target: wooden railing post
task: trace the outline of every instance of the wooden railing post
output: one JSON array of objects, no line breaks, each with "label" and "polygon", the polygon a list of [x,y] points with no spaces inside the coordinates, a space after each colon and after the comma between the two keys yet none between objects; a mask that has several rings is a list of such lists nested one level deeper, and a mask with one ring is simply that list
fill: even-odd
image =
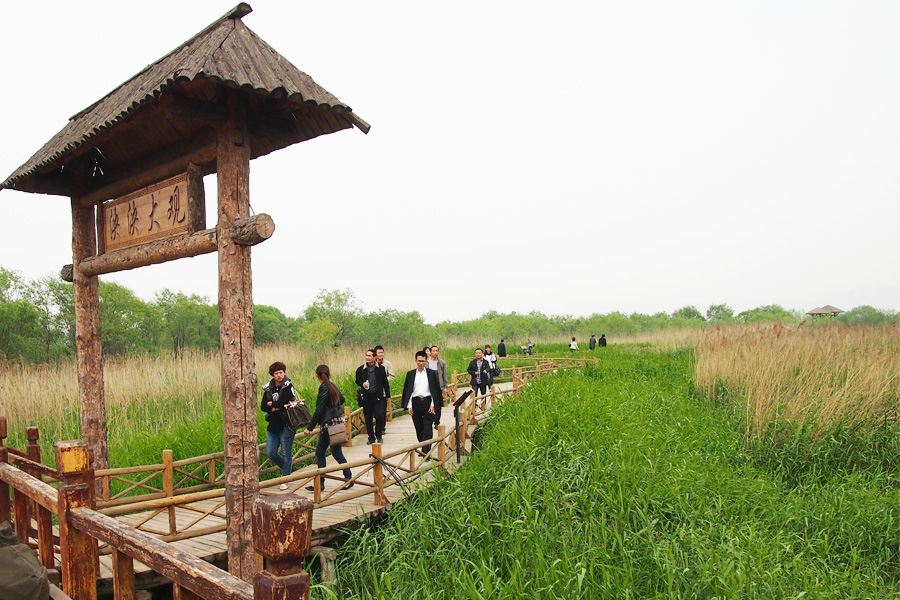
[{"label": "wooden railing post", "polygon": [[452,401],[455,402],[458,396],[458,376],[457,371],[453,370],[452,382],[453,382],[451,387],[452,393]]},{"label": "wooden railing post", "polygon": [[372,453],[376,460],[376,461],[373,467],[373,479],[376,487],[375,498],[375,505],[387,505],[387,500],[384,491],[384,486],[383,467],[379,459],[382,457],[382,444],[376,443],[372,445]]},{"label": "wooden railing post", "polygon": [[392,419],[392,411],[393,413],[391,397],[387,397],[386,400],[386,421],[391,423]]},{"label": "wooden railing post", "polygon": [[253,545],[256,551],[266,559],[265,570],[254,575],[253,579],[254,599],[259,600],[308,600],[310,596],[310,575],[302,570],[302,561],[310,548],[313,513],[313,505],[305,498],[289,495],[256,498],[252,510],[252,527]]},{"label": "wooden railing post", "polygon": [[442,469],[446,470],[446,464],[447,456],[445,440],[446,440],[446,427],[443,425],[438,425],[438,436],[441,440],[438,446],[438,459],[441,465]]},{"label": "wooden railing post", "polygon": [[69,509],[84,507],[93,508],[93,477],[90,458],[86,442],[81,440],[56,442],[55,447],[56,468],[64,483],[58,488],[58,504],[60,549],[63,589],[73,600],[96,600],[96,570],[97,542],[87,534],[76,529],[68,523]]},{"label": "wooden railing post", "polygon": [[114,596],[115,600],[134,600],[135,593],[133,559],[132,557],[113,548],[112,559],[113,581]]},{"label": "wooden railing post", "polygon": [[[0,522],[11,522],[11,510],[9,496],[9,485],[0,480]],[[4,443],[7,436],[7,420],[5,416],[0,416],[0,463],[8,463],[8,450]]]},{"label": "wooden railing post", "polygon": [[[30,502],[30,510],[36,517],[38,529],[38,552],[41,563],[48,569],[55,569],[55,563],[51,512],[36,502]],[[39,428],[29,426],[26,430],[26,436],[29,442],[27,449],[28,458],[36,463],[41,463],[41,450],[39,444]],[[43,480],[42,474],[39,470],[35,470],[30,474],[39,480]]]},{"label": "wooden railing post", "polygon": [[[174,497],[174,478],[173,451],[169,449],[162,450],[163,478],[163,490],[167,498]],[[169,534],[173,535],[177,533],[177,529],[175,515],[175,507],[171,505],[167,507],[168,516]]]},{"label": "wooden railing post", "polygon": [[348,407],[344,407],[344,417],[348,440],[344,445],[346,447],[351,447],[353,443],[351,416],[352,410]]}]

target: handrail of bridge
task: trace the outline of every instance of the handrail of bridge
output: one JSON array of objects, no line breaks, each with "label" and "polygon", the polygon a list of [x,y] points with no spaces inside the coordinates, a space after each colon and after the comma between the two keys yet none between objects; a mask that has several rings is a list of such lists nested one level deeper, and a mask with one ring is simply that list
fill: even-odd
[{"label": "handrail of bridge", "polygon": [[[199,526],[209,514],[220,516],[225,504],[223,482],[214,465],[223,463],[223,453],[216,453],[174,461],[170,450],[164,450],[161,464],[97,470],[94,475],[101,480],[127,482],[128,487],[108,499],[101,497],[96,500],[96,508],[107,517],[139,512],[144,513],[133,526],[164,541],[174,541],[226,531],[225,525]],[[318,468],[311,464],[287,476],[268,479],[260,485],[265,488],[286,483],[294,491],[308,485],[314,486],[315,507],[329,506],[339,501],[351,500],[377,491],[358,481],[360,476],[375,468],[375,458],[358,463]],[[494,381],[512,381],[512,389],[504,392],[492,387],[487,394],[474,397],[460,412],[460,421],[474,426],[477,416],[507,393],[518,395],[520,387],[530,379],[552,371],[557,367],[554,360],[542,360],[535,364],[523,367],[505,367]],[[416,476],[422,471],[430,470],[435,459],[443,469],[447,468],[446,456],[437,457],[438,447],[460,456],[464,451],[467,430],[464,426],[462,438],[456,441],[452,432],[439,433],[429,457],[422,457],[420,449],[429,442],[423,442],[379,458],[396,460],[405,478]],[[348,432],[352,438],[345,446],[353,445],[353,436],[364,431],[362,409],[352,410],[345,408]],[[341,500],[335,500],[335,493],[346,490],[347,484],[335,471],[365,466],[363,471],[358,471],[352,482],[362,484],[354,493],[341,494]],[[468,377],[468,373],[458,374],[454,371],[448,393],[450,397],[457,397],[461,381]],[[175,507],[182,507],[197,514],[185,524],[179,524],[175,517]],[[388,419],[407,412],[400,406],[400,395],[391,397]],[[338,486],[326,494],[317,489],[322,476],[335,482]],[[30,434],[29,450],[40,461],[36,430]],[[168,515],[168,526],[152,526],[151,522],[163,511]],[[201,509],[190,505],[194,501],[218,499],[217,503]],[[151,493],[124,495],[138,489],[147,489]],[[191,478],[205,482],[199,485],[185,485]],[[125,475],[140,475],[136,480],[125,479]],[[108,483],[97,487],[102,491],[110,489]],[[112,549],[103,547],[100,554],[110,553]],[[197,473],[205,467],[208,471],[203,477]],[[304,458],[313,459],[312,455],[294,459],[297,463]],[[307,437],[314,438],[319,433],[317,429]],[[160,484],[150,484],[154,478],[162,480]],[[307,440],[301,447],[313,448]],[[472,407],[479,404],[477,412]]]},{"label": "handrail of bridge", "polygon": [[[62,485],[56,489],[29,473],[9,463],[10,449],[5,446],[6,420],[0,416],[0,521],[13,522],[20,543],[29,544],[34,540],[41,563],[49,570],[56,569],[51,516],[57,516],[59,524],[60,565],[63,591],[73,600],[96,599],[96,579],[99,573],[98,542],[108,543],[113,555],[113,586],[116,599],[134,600],[134,559],[173,582],[175,597],[190,595],[209,600],[260,600],[274,598],[276,591],[291,598],[309,597],[309,575],[303,572],[301,560],[309,550],[309,529],[312,523],[312,504],[304,498],[281,496],[255,499],[252,514],[253,547],[265,557],[267,570],[256,574],[252,585],[194,556],[141,531],[123,524],[93,509],[95,482],[86,444],[82,441],[57,442],[55,446],[56,462]],[[29,526],[33,519],[39,524],[35,536]],[[296,542],[290,545],[281,543],[286,538]],[[11,489],[13,494],[13,506],[9,505]]]}]

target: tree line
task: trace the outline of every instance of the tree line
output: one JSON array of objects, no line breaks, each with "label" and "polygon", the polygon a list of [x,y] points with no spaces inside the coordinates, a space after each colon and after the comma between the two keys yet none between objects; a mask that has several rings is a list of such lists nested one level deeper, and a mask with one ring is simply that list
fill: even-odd
[{"label": "tree line", "polygon": [[[805,315],[772,304],[735,314],[726,304],[711,305],[704,316],[695,306],[686,306],[669,314],[662,312],[651,315],[615,312],[584,317],[546,315],[535,310],[526,314],[489,312],[474,320],[426,324],[421,314],[390,309],[364,312],[352,290],[322,290],[298,317],[287,316],[275,307],[257,304],[254,308],[254,332],[256,344],[295,343],[312,350],[344,345],[366,346],[376,342],[386,346],[405,346],[461,340],[499,341],[503,337],[512,347],[528,339],[553,339],[604,333],[610,338],[706,325],[774,321],[797,323]],[[207,298],[164,289],[156,293],[151,301],[143,301],[127,288],[115,283],[101,281],[99,291],[103,350],[106,355],[154,354],[167,351],[179,356],[185,349],[216,350],[219,345],[218,307]],[[74,303],[72,285],[51,276],[29,281],[16,272],[0,267],[0,359],[42,362],[65,359],[74,355]],[[873,325],[899,322],[897,313],[862,305],[835,318],[822,318],[818,321]]]}]

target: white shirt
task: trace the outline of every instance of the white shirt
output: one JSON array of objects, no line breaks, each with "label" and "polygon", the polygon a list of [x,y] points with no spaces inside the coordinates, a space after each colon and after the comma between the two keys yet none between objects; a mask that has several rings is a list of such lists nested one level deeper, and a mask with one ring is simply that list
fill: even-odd
[{"label": "white shirt", "polygon": [[[431,397],[431,392],[428,380],[426,369],[419,371],[417,368],[411,398],[420,397]],[[434,398],[432,397],[431,402],[431,406],[434,407]]]}]

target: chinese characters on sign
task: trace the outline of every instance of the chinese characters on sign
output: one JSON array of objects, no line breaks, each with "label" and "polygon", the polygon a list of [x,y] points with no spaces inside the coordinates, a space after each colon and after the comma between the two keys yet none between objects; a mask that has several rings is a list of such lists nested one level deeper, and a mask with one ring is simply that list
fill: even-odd
[{"label": "chinese characters on sign", "polygon": [[131,247],[157,240],[188,233],[186,182],[186,174],[181,174],[102,205],[104,229],[105,248],[107,252]]}]

